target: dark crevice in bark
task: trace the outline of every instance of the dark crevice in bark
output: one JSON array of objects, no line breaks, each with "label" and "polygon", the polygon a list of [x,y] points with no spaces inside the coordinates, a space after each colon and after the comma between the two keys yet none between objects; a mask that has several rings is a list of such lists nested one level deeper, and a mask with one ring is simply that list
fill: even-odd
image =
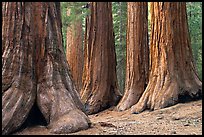
[{"label": "dark crevice in bark", "polygon": [[19,129],[16,130],[11,133],[11,134],[17,132],[21,131],[27,128],[33,127],[38,125],[39,126],[47,126],[48,124],[46,121],[46,120],[43,115],[38,106],[37,107],[37,103],[36,100],[30,111],[28,115],[28,116],[25,121],[19,128]]},{"label": "dark crevice in bark", "polygon": [[193,101],[196,101],[202,99],[202,90],[199,89],[198,93],[197,91],[195,95],[191,95],[190,96],[189,91],[184,91],[183,94],[179,94],[178,97],[178,103],[185,103]]},{"label": "dark crevice in bark", "polygon": [[[9,6],[6,11],[2,11],[3,15],[3,19],[2,21],[3,27],[2,40],[5,41],[2,58],[2,86],[3,84],[2,93],[2,134],[10,134],[28,127],[39,125],[46,126],[49,128],[51,133],[67,133],[74,132],[88,128],[90,124],[90,120],[84,112],[83,105],[69,76],[68,67],[63,50],[62,46],[60,10],[56,8],[54,3],[21,3],[26,5],[22,8],[18,3],[18,8],[16,9],[16,3],[8,2]],[[5,12],[14,12],[6,16]],[[22,14],[18,10],[22,10]],[[9,23],[11,26],[7,27]]]}]

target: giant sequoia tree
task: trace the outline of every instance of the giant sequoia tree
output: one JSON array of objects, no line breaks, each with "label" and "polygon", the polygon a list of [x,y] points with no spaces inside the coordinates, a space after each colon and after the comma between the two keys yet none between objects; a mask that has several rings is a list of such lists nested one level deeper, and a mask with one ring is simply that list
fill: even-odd
[{"label": "giant sequoia tree", "polygon": [[83,81],[83,85],[82,89],[80,93],[82,101],[85,105],[85,108],[88,114],[96,113],[106,108],[116,104],[119,101],[120,93],[118,89],[116,73],[116,58],[114,46],[114,36],[113,32],[112,13],[112,8],[111,2],[92,2],[88,5],[90,5],[91,14],[86,20],[87,25],[86,27],[84,57],[84,62]]},{"label": "giant sequoia tree", "polygon": [[8,134],[20,127],[27,117],[35,101],[46,120],[49,128],[51,128],[51,132],[58,133],[67,133],[88,128],[90,121],[83,111],[83,105],[80,100],[79,96],[69,76],[68,67],[62,44],[61,20],[60,11],[60,3],[49,3],[38,2],[34,3],[30,2],[6,2],[2,4],[2,12],[3,16],[2,29],[2,44],[3,48],[2,57],[2,134]]},{"label": "giant sequoia tree", "polygon": [[199,97],[202,91],[202,83],[199,79],[195,68],[192,55],[192,51],[190,46],[189,35],[186,12],[186,6],[185,2],[152,2],[150,7],[151,15],[151,31],[150,54],[150,73],[149,82],[146,89],[136,105],[131,108],[132,113],[138,113],[142,111],[147,108],[153,110],[173,105],[180,101]]},{"label": "giant sequoia tree", "polygon": [[128,5],[127,9],[128,14],[127,19],[128,17],[127,26],[127,53],[126,58],[127,56],[126,63],[126,71],[125,92],[123,96],[123,97],[117,106],[118,110],[125,110],[129,108],[133,105],[136,104],[139,99],[144,91],[148,80],[148,67],[149,61],[148,56],[149,58],[148,45],[148,26],[147,11],[148,13],[147,6],[147,2],[128,2]]},{"label": "giant sequoia tree", "polygon": [[[66,51],[66,55],[69,66],[73,80],[76,86],[78,93],[80,90],[82,85],[82,81],[83,63],[83,55],[82,38],[82,23],[81,19],[78,19],[70,25],[67,29],[67,38]],[[78,11],[76,11],[76,16],[80,14],[80,12]]]}]

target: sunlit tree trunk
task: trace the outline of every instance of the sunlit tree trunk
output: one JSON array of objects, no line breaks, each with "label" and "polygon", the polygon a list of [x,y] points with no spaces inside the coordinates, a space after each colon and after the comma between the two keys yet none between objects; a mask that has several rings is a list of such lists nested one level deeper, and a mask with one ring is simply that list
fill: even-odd
[{"label": "sunlit tree trunk", "polygon": [[80,98],[70,78],[65,54],[62,45],[62,40],[60,7],[60,3],[28,2],[5,2],[2,6],[3,24],[2,41],[4,49],[2,56],[2,134],[8,134],[14,131],[20,127],[26,119],[34,103],[37,102],[37,105],[45,118],[52,133],[68,133],[88,128],[90,122],[84,111],[83,105],[80,100]]},{"label": "sunlit tree trunk", "polygon": [[175,104],[181,101],[186,101],[193,98],[197,98],[201,97],[202,87],[202,83],[199,79],[193,63],[192,50],[190,46],[189,38],[189,34],[187,22],[186,7],[186,2],[152,2],[150,7],[151,15],[151,31],[150,54],[150,63],[151,69],[150,73],[149,82],[145,91],[140,99],[136,105],[131,108],[132,113],[139,113],[145,109],[149,109],[153,110],[162,108],[170,106]]},{"label": "sunlit tree trunk", "polygon": [[91,2],[90,5],[91,15],[87,18],[87,22],[85,38],[84,62],[83,81],[83,86],[80,95],[85,107],[88,114],[96,113],[117,103],[119,99],[120,95],[118,88],[116,73],[116,58],[114,46],[113,24],[112,21],[112,7],[111,2]]},{"label": "sunlit tree trunk", "polygon": [[[67,29],[67,38],[66,51],[66,55],[69,66],[73,80],[76,86],[78,93],[80,90],[82,85],[82,81],[83,65],[83,54],[82,37],[82,21],[79,19],[78,19],[70,25]],[[78,11],[77,14],[79,14]]]},{"label": "sunlit tree trunk", "polygon": [[121,100],[117,106],[117,109],[121,111],[125,110],[129,108],[133,105],[137,103],[137,102],[141,96],[145,89],[146,84],[148,80],[147,78],[148,68],[148,60],[149,62],[148,56],[149,52],[148,51],[148,43],[147,39],[148,35],[148,29],[147,8],[147,2],[128,2],[127,12],[128,12],[127,34],[127,47],[126,72],[125,92],[122,99]]}]

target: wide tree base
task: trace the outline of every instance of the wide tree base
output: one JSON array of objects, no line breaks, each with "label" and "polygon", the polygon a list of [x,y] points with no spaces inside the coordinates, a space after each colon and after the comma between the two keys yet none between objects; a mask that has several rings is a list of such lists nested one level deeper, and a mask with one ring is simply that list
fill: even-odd
[{"label": "wide tree base", "polygon": [[[131,113],[140,113],[146,109],[155,110],[167,107],[174,105],[178,103],[187,97],[193,99],[199,98],[202,92],[202,83],[199,78],[196,70],[194,64],[192,52],[190,44],[190,39],[188,29],[186,9],[186,4],[181,2],[175,3],[154,2],[150,4],[151,19],[151,23],[150,48],[150,63],[149,82],[143,94],[139,100],[137,104],[131,107]],[[185,100],[188,101],[189,99]]]},{"label": "wide tree base", "polygon": [[[169,83],[168,81],[163,87],[162,89],[158,89],[158,86],[151,86],[151,82],[149,85],[138,102],[138,103],[132,106],[131,109],[131,113],[136,114],[140,113],[146,109],[152,110],[156,110],[172,106],[180,102],[186,102],[199,99],[202,98],[202,86],[198,84],[199,85],[190,86],[192,88],[190,88],[186,86],[186,88],[181,88],[177,85],[179,84],[175,82]],[[151,88],[153,87],[154,89]]]},{"label": "wide tree base", "polygon": [[[12,132],[20,127],[26,119],[30,110],[32,107],[33,106],[36,95],[34,86],[32,85],[33,83],[32,81],[28,82],[25,84],[20,84],[20,86],[18,87],[16,87],[18,83],[18,81],[15,81],[12,85],[11,83],[12,86],[6,90],[3,91],[2,96],[2,135],[11,133]],[[21,79],[22,83],[25,82],[24,79]],[[26,88],[26,94],[24,88]]]},{"label": "wide tree base", "polygon": [[93,98],[89,100],[84,104],[86,113],[90,115],[90,114],[94,114],[104,110],[111,107],[112,106],[114,106],[118,103],[122,96],[117,93],[118,94],[114,94],[112,97],[112,98],[111,102],[108,98],[108,102],[107,100],[100,101],[100,99],[97,99]]},{"label": "wide tree base", "polygon": [[32,107],[38,108],[45,121],[46,125],[51,125],[51,131],[58,133],[62,133],[73,132],[78,130],[87,128],[90,122],[84,112],[82,103],[76,89],[70,76],[69,67],[67,63],[63,48],[61,27],[61,22],[60,3],[55,2],[41,3],[17,2],[19,3],[9,2],[3,4],[3,28],[2,39],[3,43],[2,62],[2,134],[10,134],[20,128],[25,122],[30,114],[32,118],[31,119],[36,122],[41,119],[32,112]]},{"label": "wide tree base", "polygon": [[80,130],[84,130],[90,127],[91,123],[87,116],[81,111],[77,109],[76,109],[74,110],[73,110],[61,117],[57,120],[49,125],[48,124],[48,128],[52,129],[50,131],[51,133],[60,134],[67,134],[72,132],[76,132]]},{"label": "wide tree base", "polygon": [[125,93],[123,97],[117,106],[116,109],[118,111],[124,111],[128,109],[132,106],[136,104],[138,102],[139,98],[140,97],[142,93],[140,91],[140,93],[132,89],[128,90],[126,94]]}]

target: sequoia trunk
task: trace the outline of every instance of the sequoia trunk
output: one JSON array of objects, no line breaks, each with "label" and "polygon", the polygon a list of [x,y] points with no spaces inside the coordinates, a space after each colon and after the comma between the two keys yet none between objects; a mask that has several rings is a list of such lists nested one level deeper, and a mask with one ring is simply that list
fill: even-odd
[{"label": "sequoia trunk", "polygon": [[147,13],[148,11],[147,2],[128,2],[128,8],[127,6],[128,12],[127,34],[127,49],[126,70],[126,74],[125,91],[123,97],[117,106],[117,109],[121,111],[125,110],[129,108],[133,105],[137,103],[137,102],[141,96],[145,89],[145,87],[148,81],[148,68],[149,56],[148,39],[147,41],[148,35],[148,24]]},{"label": "sequoia trunk", "polygon": [[67,34],[66,55],[69,66],[73,80],[76,86],[78,93],[80,90],[82,85],[82,81],[83,65],[83,54],[82,37],[82,24],[81,20],[77,20],[67,28]]},{"label": "sequoia trunk", "polygon": [[153,2],[150,7],[151,15],[151,31],[150,54],[150,65],[151,69],[150,73],[149,82],[145,91],[137,104],[131,108],[132,113],[138,113],[142,111],[147,108],[153,110],[162,108],[173,105],[181,101],[185,101],[189,99],[201,97],[202,87],[202,83],[199,79],[193,63],[192,51],[190,45],[188,28],[187,21],[186,10],[186,6],[185,2]]},{"label": "sequoia trunk", "polygon": [[62,44],[60,5],[59,3],[51,3],[38,2],[34,3],[28,2],[7,2],[2,4],[3,22],[2,42],[4,47],[2,58],[2,134],[8,134],[20,127],[27,117],[29,112],[36,100],[39,108],[49,125],[48,126],[53,133],[67,133],[88,128],[90,121],[83,111],[84,111],[83,105],[80,100],[80,98],[70,78],[68,70],[68,66]]},{"label": "sequoia trunk", "polygon": [[[2,5],[2,49],[3,47],[2,54],[2,134],[8,134],[16,129],[22,125],[35,101],[36,97],[37,84],[36,79],[34,67],[35,63],[33,59],[35,47],[31,45],[35,42],[30,40],[34,34],[34,32],[29,30],[31,29],[27,26],[30,26],[30,15],[26,14],[32,10],[32,7],[28,7],[28,3],[25,7],[25,3],[15,2],[17,3],[4,2]],[[27,19],[25,21],[24,18],[27,15]]]},{"label": "sequoia trunk", "polygon": [[83,81],[83,86],[80,94],[82,100],[85,105],[85,108],[88,114],[96,113],[117,103],[119,99],[120,95],[118,88],[116,74],[116,58],[114,46],[114,36],[113,32],[112,13],[112,7],[111,2],[91,2],[90,5],[91,15],[87,18],[87,22],[85,38],[84,62]]}]

